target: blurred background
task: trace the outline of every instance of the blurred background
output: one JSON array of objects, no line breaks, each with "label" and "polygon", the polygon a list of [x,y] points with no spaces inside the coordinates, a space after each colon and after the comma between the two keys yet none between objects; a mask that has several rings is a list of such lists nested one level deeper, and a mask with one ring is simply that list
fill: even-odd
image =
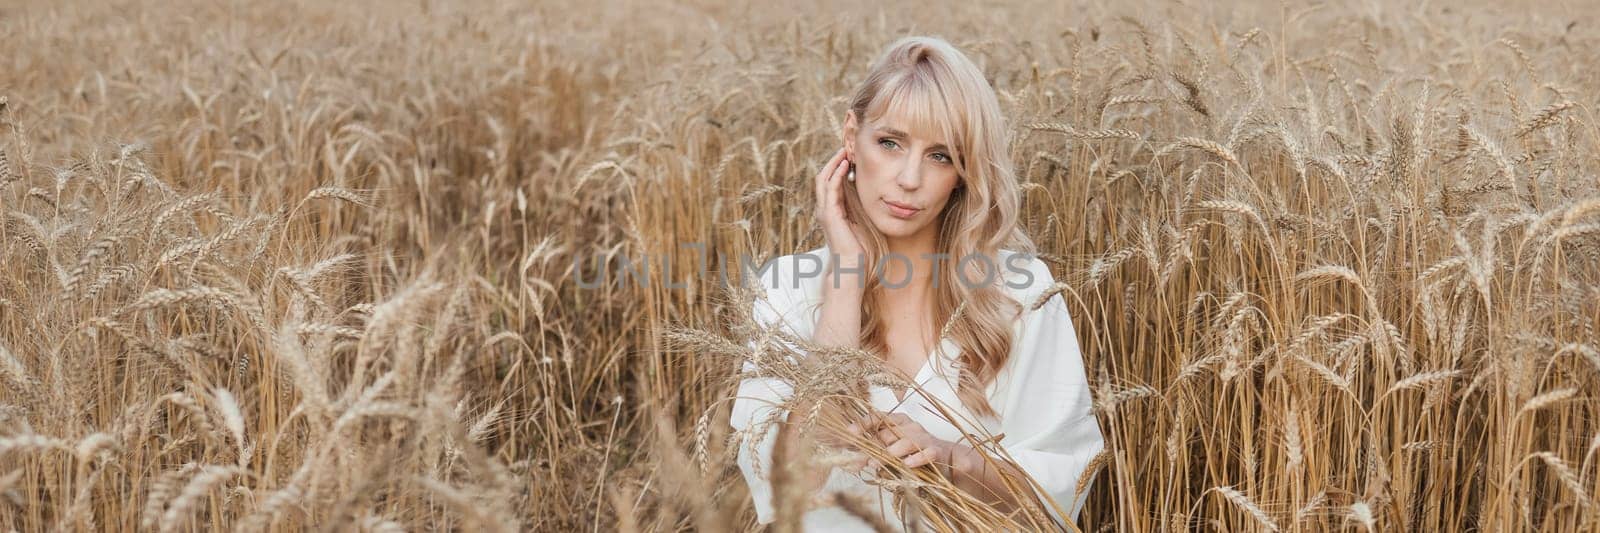
[{"label": "blurred background", "polygon": [[772,257],[821,246],[808,181],[838,146],[845,97],[881,47],[908,33],[943,36],[976,60],[1000,94],[1025,195],[1026,226],[1066,290],[1108,444],[1080,524],[1086,530],[1584,530],[1600,525],[1597,299],[1596,5],[1586,2],[899,2],[766,5],[633,1],[23,2],[0,7],[0,529],[307,529],[746,530],[755,524],[725,423],[734,367],[723,358],[667,342],[673,328],[728,336],[735,315],[714,276],[578,287],[622,256],[694,265],[696,241],[714,255]]}]

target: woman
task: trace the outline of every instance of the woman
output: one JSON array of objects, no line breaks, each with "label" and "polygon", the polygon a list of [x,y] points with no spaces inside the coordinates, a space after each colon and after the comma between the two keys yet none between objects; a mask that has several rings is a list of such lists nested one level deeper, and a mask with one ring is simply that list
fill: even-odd
[{"label": "woman", "polygon": [[[1075,491],[1087,463],[1103,448],[1072,323],[1059,293],[1033,308],[1032,304],[1054,283],[1048,267],[1031,255],[1033,244],[1018,228],[1020,199],[996,96],[976,66],[963,54],[941,39],[909,36],[888,46],[856,90],[843,121],[843,145],[816,177],[817,217],[826,237],[825,247],[777,259],[761,281],[767,297],[756,302],[755,318],[819,345],[859,348],[881,356],[888,367],[910,377],[918,386],[909,391],[870,386],[870,403],[880,414],[859,420],[842,435],[822,436],[823,441],[840,446],[875,439],[906,467],[933,465],[956,486],[1004,510],[1020,504],[1007,496],[1005,476],[1031,476],[1055,520],[1075,520],[1084,498]],[[739,457],[761,524],[775,519],[769,478],[775,426],[759,424],[768,417],[788,418],[779,406],[792,392],[790,384],[770,376],[742,379],[729,423],[747,433]],[[888,496],[866,482],[877,468],[836,467],[819,490],[867,495],[887,523],[902,527]],[[802,518],[806,530],[829,531],[865,529],[867,523],[835,506],[807,510]],[[998,460],[968,435],[1001,435],[998,445],[1012,461]],[[801,258],[826,269],[807,271]],[[937,402],[956,416],[938,415]]]}]

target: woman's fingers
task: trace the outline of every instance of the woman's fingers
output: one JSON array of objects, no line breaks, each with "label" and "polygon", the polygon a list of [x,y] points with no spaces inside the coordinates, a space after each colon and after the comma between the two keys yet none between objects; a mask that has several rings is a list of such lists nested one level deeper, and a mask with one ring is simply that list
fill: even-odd
[{"label": "woman's fingers", "polygon": [[850,217],[846,200],[845,181],[852,163],[847,159],[840,166],[840,176],[836,185],[838,199],[837,200],[836,207],[841,214],[841,218],[848,227],[847,229],[860,241],[860,237],[855,230],[855,221]]},{"label": "woman's fingers", "polygon": [[916,453],[921,452],[924,448],[921,444],[911,439],[900,439],[887,447],[887,452],[892,456],[899,458],[903,460],[909,456]]},{"label": "woman's fingers", "polygon": [[838,168],[845,165],[834,166],[834,170],[827,172],[827,181],[822,184],[822,201],[827,209],[827,218],[836,225],[838,221]]},{"label": "woman's fingers", "polygon": [[849,225],[843,206],[842,184],[850,166],[849,160],[845,151],[842,147],[829,161],[817,176],[815,185],[817,196],[817,215],[821,222],[830,246],[841,249],[850,249],[854,247],[841,241],[855,236],[856,232]]},{"label": "woman's fingers", "polygon": [[915,468],[933,463],[939,460],[938,450],[931,448],[922,450],[903,459],[902,461],[905,466],[909,468]]},{"label": "woman's fingers", "polygon": [[825,195],[827,182],[836,170],[845,153],[844,149],[840,148],[828,161],[817,175],[815,179],[814,186],[815,191],[818,195],[819,200],[823,199]]},{"label": "woman's fingers", "polygon": [[850,156],[843,147],[832,156],[815,178],[814,189],[816,196],[816,217],[823,230],[827,245],[842,257],[857,256],[862,253],[863,231],[849,218],[843,182],[851,167]]},{"label": "woman's fingers", "polygon": [[847,471],[854,472],[859,472],[867,468],[870,463],[870,457],[863,454],[853,459],[845,465]]},{"label": "woman's fingers", "polygon": [[857,419],[852,425],[854,427],[859,431],[872,431],[876,429],[877,421],[877,413],[873,412],[869,412]]},{"label": "woman's fingers", "polygon": [[942,447],[937,439],[926,432],[925,428],[907,415],[900,413],[869,412],[847,428],[851,431],[859,434],[870,435],[884,445],[886,454],[899,459],[905,467],[914,468],[945,460],[941,455]]},{"label": "woman's fingers", "polygon": [[888,413],[873,411],[862,416],[857,423],[860,427],[866,430],[873,430],[877,429],[881,426],[888,426],[908,424],[916,424],[909,416],[902,413]]},{"label": "woman's fingers", "polygon": [[907,436],[914,435],[924,432],[923,427],[908,416],[901,413],[886,413],[874,412],[869,413],[853,424],[854,431],[874,439],[885,445],[889,445]]},{"label": "woman's fingers", "polygon": [[839,221],[843,221],[845,212],[842,208],[842,184],[849,165],[847,160],[842,159],[835,168],[829,182],[829,204],[839,218]]},{"label": "woman's fingers", "polygon": [[814,190],[820,202],[826,198],[826,186],[830,178],[835,172],[845,153],[844,149],[840,148],[828,161],[814,179]]},{"label": "woman's fingers", "polygon": [[943,456],[942,448],[929,437],[924,435],[919,437],[899,438],[886,447],[886,451],[889,456],[898,458],[905,467],[914,468],[946,460]]},{"label": "woman's fingers", "polygon": [[887,426],[880,429],[876,435],[877,439],[884,445],[890,445],[898,441],[909,439],[912,440],[921,440],[928,435],[922,427],[913,423],[908,425],[901,425]]}]

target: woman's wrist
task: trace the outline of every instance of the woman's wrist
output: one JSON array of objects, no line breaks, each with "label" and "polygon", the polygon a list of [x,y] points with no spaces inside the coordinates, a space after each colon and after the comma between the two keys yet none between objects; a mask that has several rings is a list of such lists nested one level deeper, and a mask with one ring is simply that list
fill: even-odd
[{"label": "woman's wrist", "polygon": [[865,252],[861,250],[833,250],[829,258],[829,263],[836,266],[841,265],[850,268],[856,268],[866,262]]},{"label": "woman's wrist", "polygon": [[1006,490],[995,488],[1007,474],[1001,473],[1010,469],[1001,463],[997,463],[979,448],[958,442],[952,443],[950,480],[957,487],[969,493],[1006,508],[1011,505],[1011,497],[1006,495]]},{"label": "woman's wrist", "polygon": [[824,273],[824,289],[830,289],[847,290],[859,293],[864,292],[866,271],[864,264],[864,258],[858,254],[853,255],[836,255],[830,263]]}]

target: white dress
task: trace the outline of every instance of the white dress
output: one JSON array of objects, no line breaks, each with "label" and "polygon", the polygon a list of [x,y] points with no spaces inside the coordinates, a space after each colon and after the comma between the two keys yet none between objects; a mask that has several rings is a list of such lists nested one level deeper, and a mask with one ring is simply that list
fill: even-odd
[{"label": "white dress", "polygon": [[[922,394],[933,396],[961,420],[977,421],[987,435],[1005,435],[999,443],[1025,472],[1076,522],[1084,498],[1074,492],[1090,460],[1103,449],[1103,438],[1091,409],[1091,397],[1073,324],[1060,293],[1036,310],[1027,311],[1013,323],[1012,353],[985,392],[998,417],[979,417],[966,409],[956,395],[953,376],[960,349],[949,339],[941,339],[944,357],[931,356],[914,379],[924,390],[900,402],[888,387],[874,385],[869,388],[871,404],[880,411],[904,413],[924,426],[932,435],[948,441],[958,440],[964,433],[931,410]],[[831,255],[826,246],[803,253],[780,257],[760,278],[767,299],[755,301],[755,319],[767,326],[777,325],[802,338],[811,338],[820,313],[822,283],[832,281],[825,275],[798,276],[797,272],[818,272]],[[767,478],[777,425],[768,425],[764,433],[747,432],[737,456],[761,524],[776,519]],[[730,418],[730,426],[741,431],[773,415],[786,420],[787,412],[773,407],[791,394],[791,386],[779,378],[761,377],[741,380]],[[1014,252],[1002,250],[997,263],[1002,289],[1025,307],[1055,283],[1046,264],[1034,257],[1005,262]],[[879,505],[878,511],[892,527],[904,528],[893,511],[892,495],[862,481],[871,472],[856,474],[834,467],[821,491],[825,494],[840,491],[858,494]],[[807,511],[802,518],[805,531],[872,531],[865,523],[834,506]],[[754,370],[754,363],[746,361],[743,369]],[[1020,272],[1024,263],[1032,279]]]}]

